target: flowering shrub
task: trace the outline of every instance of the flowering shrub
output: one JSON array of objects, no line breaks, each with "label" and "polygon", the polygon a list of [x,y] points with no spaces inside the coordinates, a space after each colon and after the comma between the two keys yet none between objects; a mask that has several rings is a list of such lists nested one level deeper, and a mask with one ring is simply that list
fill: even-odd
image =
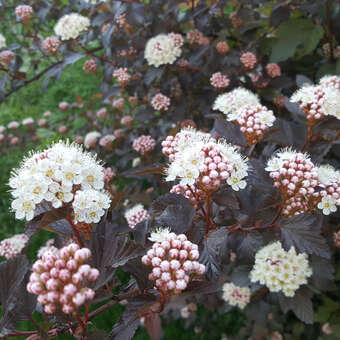
[{"label": "flowering shrub", "polygon": [[[340,184],[339,155],[340,79],[338,75],[338,23],[335,3],[326,1],[324,14],[318,12],[319,1],[277,1],[264,5],[264,1],[87,1],[67,2],[41,0],[26,5],[9,1],[0,5],[3,17],[16,27],[10,32],[0,23],[0,101],[5,100],[22,87],[42,78],[44,90],[74,62],[81,60],[81,76],[102,81],[97,92],[83,98],[74,93],[75,102],[63,101],[43,114],[9,122],[0,126],[1,152],[8,154],[32,141],[38,146],[47,138],[54,141],[51,146],[30,153],[8,177],[15,218],[26,221],[25,232],[0,242],[0,255],[7,259],[0,266],[0,285],[2,314],[0,336],[8,338],[24,335],[32,338],[72,335],[76,338],[132,339],[140,323],[144,326],[152,339],[159,339],[168,315],[185,318],[196,334],[217,339],[226,338],[213,326],[219,314],[223,323],[233,313],[248,320],[229,333],[237,339],[319,338],[321,327],[302,328],[298,320],[306,324],[321,323],[325,335],[336,329],[337,293],[334,289],[338,269]],[[56,237],[36,253],[33,265],[27,258],[26,249],[31,247],[31,239],[43,229],[54,232]],[[94,330],[93,322],[101,313],[118,307],[121,314],[109,334],[102,330]],[[15,329],[20,319],[31,321],[37,329],[23,332]],[[46,321],[40,325],[36,313],[43,313]]]}]

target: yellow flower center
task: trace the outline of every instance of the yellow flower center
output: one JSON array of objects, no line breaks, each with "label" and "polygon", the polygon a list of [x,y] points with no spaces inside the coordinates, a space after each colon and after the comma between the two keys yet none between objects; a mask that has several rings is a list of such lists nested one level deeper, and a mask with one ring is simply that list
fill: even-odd
[{"label": "yellow flower center", "polygon": [[93,183],[94,181],[94,176],[92,175],[88,175],[86,178],[89,183]]}]

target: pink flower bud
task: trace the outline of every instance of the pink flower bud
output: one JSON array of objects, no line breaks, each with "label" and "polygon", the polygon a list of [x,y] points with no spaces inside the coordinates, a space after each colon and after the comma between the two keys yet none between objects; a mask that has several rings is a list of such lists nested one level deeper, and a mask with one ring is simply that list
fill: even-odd
[{"label": "pink flower bud", "polygon": [[55,291],[50,291],[52,292],[48,292],[47,295],[47,299],[48,301],[53,303],[57,302],[59,298],[59,294]]},{"label": "pink flower bud", "polygon": [[179,253],[179,257],[182,261],[183,260],[187,259],[188,255],[188,252],[185,250],[180,250]]},{"label": "pink flower bud", "polygon": [[78,274],[79,272],[82,276],[87,277],[91,269],[91,268],[88,264],[84,264],[83,266],[82,264],[78,270]]},{"label": "pink flower bud", "polygon": [[155,254],[156,256],[161,258],[165,256],[165,250],[161,247],[159,247],[155,249]]},{"label": "pink flower bud", "polygon": [[169,254],[170,258],[177,258],[179,254],[179,251],[176,249],[170,249]]},{"label": "pink flower bud", "polygon": [[176,280],[176,289],[181,290],[185,290],[187,286],[186,282],[183,280]]},{"label": "pink flower bud", "polygon": [[179,261],[175,260],[171,260],[170,262],[170,266],[172,270],[177,270],[179,269],[181,265]]},{"label": "pink flower bud", "polygon": [[73,271],[78,267],[77,262],[73,259],[69,259],[71,260],[67,261],[66,265],[67,269],[70,269],[68,270]]},{"label": "pink flower bud", "polygon": [[171,276],[169,272],[163,272],[161,275],[161,280],[166,282],[171,280]]},{"label": "pink flower bud", "polygon": [[42,294],[38,295],[37,301],[39,304],[44,305],[48,302],[47,295],[48,294]]},{"label": "pink flower bud", "polygon": [[98,269],[94,268],[92,268],[88,276],[88,278],[90,281],[94,281],[97,280],[98,276],[99,278],[99,273]]},{"label": "pink flower bud", "polygon": [[59,275],[59,279],[60,279],[65,282],[66,281],[71,277],[71,276],[70,272],[66,269],[62,269],[61,271],[60,269]]},{"label": "pink flower bud", "polygon": [[187,272],[192,270],[193,266],[192,267],[192,262],[190,261],[185,261],[183,264],[183,269]]},{"label": "pink flower bud", "polygon": [[175,289],[176,285],[175,281],[171,280],[167,282],[167,286],[168,290],[172,290]]},{"label": "pink flower bud", "polygon": [[76,286],[73,285],[73,284],[69,284],[65,286],[64,287],[64,294],[67,296],[71,296],[75,294],[77,290]]},{"label": "pink flower bud", "polygon": [[56,308],[56,306],[55,305],[50,303],[50,304],[45,305],[44,308],[45,313],[49,314],[53,314],[55,312]]},{"label": "pink flower bud", "polygon": [[73,307],[71,305],[67,305],[65,303],[62,308],[62,311],[66,314],[72,314],[74,311]]},{"label": "pink flower bud", "polygon": [[72,299],[72,301],[75,305],[79,307],[80,305],[84,304],[84,303],[86,299],[85,295],[80,293],[77,293]]},{"label": "pink flower bud", "polygon": [[189,254],[189,258],[192,260],[198,260],[199,256],[199,252],[196,250],[191,250]]},{"label": "pink flower bud", "polygon": [[162,261],[160,265],[160,267],[162,271],[169,271],[170,267],[170,265],[169,261],[165,261],[167,260],[163,261]]},{"label": "pink flower bud", "polygon": [[156,257],[154,257],[151,262],[152,264],[152,266],[156,267],[160,266],[160,265],[162,261],[160,258]]}]

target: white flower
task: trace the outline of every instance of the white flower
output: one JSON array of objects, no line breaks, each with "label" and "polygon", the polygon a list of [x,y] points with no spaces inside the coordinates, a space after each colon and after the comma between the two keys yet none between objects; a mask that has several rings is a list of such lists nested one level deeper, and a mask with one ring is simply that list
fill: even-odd
[{"label": "white flower", "polygon": [[141,158],[139,157],[137,157],[133,159],[132,162],[132,167],[136,167],[140,165],[141,163]]},{"label": "white flower", "polygon": [[340,91],[333,87],[325,87],[327,88],[323,88],[323,89],[325,93],[323,100],[323,104],[321,105],[323,113],[327,116],[328,115],[333,116],[338,119],[340,119],[340,100],[339,102]]},{"label": "white flower", "polygon": [[318,203],[317,207],[322,210],[324,215],[328,215],[332,212],[335,212],[337,209],[337,203],[336,199],[332,198],[332,197],[328,195],[324,197],[323,197],[321,201],[321,202]]},{"label": "white flower", "polygon": [[60,170],[56,171],[56,172],[55,176],[56,180],[61,182],[65,185],[67,186],[71,186],[74,184],[80,184],[82,180],[81,176],[79,174],[81,170],[80,166],[74,166],[76,165],[69,163],[65,163]]},{"label": "white flower", "polygon": [[88,18],[81,15],[77,13],[72,13],[66,15],[59,19],[57,23],[54,28],[56,34],[61,37],[61,40],[65,40],[74,39],[78,38],[83,31],[87,31],[90,25],[90,21]]},{"label": "white flower", "polygon": [[28,195],[23,195],[23,196],[16,199],[12,201],[11,206],[14,211],[15,211],[15,215],[17,219],[25,219],[28,221],[32,220],[34,216],[35,204],[31,197]]},{"label": "white flower", "polygon": [[[110,206],[110,199],[108,195],[102,191],[104,184],[104,177],[103,168],[101,164],[97,162],[96,157],[84,151],[79,145],[60,142],[53,145],[43,152],[32,154],[24,160],[20,167],[12,172],[9,182],[12,195],[15,199],[12,203],[12,208],[16,213],[16,217],[20,219],[26,218],[28,220],[32,219],[36,205],[44,201],[51,204],[55,208],[60,207],[66,203],[70,203],[73,198],[73,191],[82,192],[87,189],[94,189],[88,192],[90,197],[84,197],[86,204],[78,209],[84,209],[79,212],[82,216],[82,221],[88,220],[92,222],[97,221],[99,217],[104,214],[104,210]],[[97,211],[96,214],[91,210],[93,217],[86,216],[87,212],[84,210],[88,207],[92,209],[94,200]]]},{"label": "white flower", "polygon": [[93,188],[99,190],[103,188],[104,184],[104,177],[103,168],[99,165],[91,165],[93,166],[88,165],[88,166],[83,168],[81,172],[81,179],[82,187],[85,188]]},{"label": "white flower", "polygon": [[109,208],[111,200],[108,194],[104,192],[100,192],[92,189],[86,190],[78,190],[75,195],[74,200],[72,204],[74,211],[74,217],[76,222],[84,222],[89,224],[94,223],[98,223],[105,212],[105,209]]},{"label": "white flower", "polygon": [[240,190],[238,189],[244,189],[246,186],[247,182],[241,179],[246,176],[246,174],[237,172],[233,172],[227,180],[227,183],[231,186],[233,190],[238,191]]},{"label": "white flower", "polygon": [[258,112],[258,117],[260,120],[261,124],[263,124],[269,127],[273,126],[273,124],[276,119],[272,111],[268,110],[267,111],[263,110],[262,110]]},{"label": "white flower", "polygon": [[328,165],[322,165],[318,167],[317,168],[318,178],[321,183],[328,186],[339,181],[340,181],[340,172],[336,170],[335,169],[335,168],[330,165],[326,164]]},{"label": "white flower", "polygon": [[307,284],[307,278],[312,275],[312,270],[308,262],[308,257],[306,253],[297,254],[294,247],[291,247],[289,251],[285,251],[282,247],[280,242],[278,241],[264,247],[257,252],[255,258],[255,263],[251,272],[250,275],[251,282],[258,282],[263,285],[266,285],[271,292],[278,292],[282,291],[285,296],[293,297],[297,289],[302,285]]},{"label": "white flower", "polygon": [[84,2],[92,4],[96,4],[101,2],[105,2],[108,0],[83,0]]},{"label": "white flower", "polygon": [[158,228],[152,232],[151,233],[150,237],[148,239],[153,242],[157,242],[160,243],[166,240],[172,239],[171,238],[171,236],[176,234],[172,233],[171,234],[170,228],[162,227],[160,227]]},{"label": "white flower", "polygon": [[5,46],[6,48],[6,39],[0,32],[0,49],[4,48]]},{"label": "white flower", "polygon": [[58,183],[54,182],[49,185],[49,191],[46,196],[46,200],[51,202],[54,208],[58,208],[62,206],[64,202],[67,203],[72,201],[73,197],[72,190],[72,186],[62,185]]},{"label": "white flower", "polygon": [[213,105],[213,110],[218,110],[227,115],[227,120],[231,121],[237,119],[240,113],[239,109],[246,105],[255,106],[259,105],[260,103],[258,96],[250,91],[246,89],[239,87],[230,92],[219,95],[216,99]]},{"label": "white flower", "polygon": [[318,86],[310,85],[306,85],[299,89],[291,96],[290,101],[296,103],[309,103],[314,101],[315,99],[315,94],[317,87]]},{"label": "white flower", "polygon": [[180,177],[181,178],[180,183],[180,185],[184,186],[187,185],[192,185],[194,184],[196,179],[198,178],[200,174],[198,169],[194,168],[187,168],[189,169],[184,169],[183,175],[182,173]]},{"label": "white flower", "polygon": [[274,158],[269,159],[266,166],[265,170],[269,172],[274,171],[278,171],[282,168],[283,164],[283,160],[281,158],[277,157],[272,157]]},{"label": "white flower", "polygon": [[251,293],[249,288],[247,287],[239,287],[235,285],[232,283],[225,283],[222,288],[223,290],[223,299],[227,302],[232,306],[237,306],[241,309],[244,309],[246,305],[250,302]]},{"label": "white flower", "polygon": [[180,47],[176,45],[174,40],[168,35],[160,34],[150,39],[146,44],[145,50],[144,54],[145,58],[150,66],[152,65],[156,67],[166,64],[173,64],[180,55],[181,55],[182,51]]}]

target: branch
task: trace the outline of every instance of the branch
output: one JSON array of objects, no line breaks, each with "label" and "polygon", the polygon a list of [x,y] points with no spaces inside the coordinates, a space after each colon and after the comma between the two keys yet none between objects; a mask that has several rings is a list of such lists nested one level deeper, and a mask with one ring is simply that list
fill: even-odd
[{"label": "branch", "polygon": [[24,82],[23,84],[10,91],[4,95],[5,98],[9,97],[12,94],[16,92],[23,87],[39,79],[50,70],[57,65],[61,64],[62,62],[63,61],[59,61],[55,63],[46,68],[36,75],[30,79],[25,81]]}]

